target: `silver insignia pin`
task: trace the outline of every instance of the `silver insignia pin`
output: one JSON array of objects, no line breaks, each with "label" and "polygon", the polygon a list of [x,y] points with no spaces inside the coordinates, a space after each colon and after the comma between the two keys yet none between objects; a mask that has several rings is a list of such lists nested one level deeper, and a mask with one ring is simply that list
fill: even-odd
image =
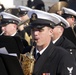
[{"label": "silver insignia pin", "polygon": [[69,75],[72,75],[73,67],[67,67],[68,71],[69,71]]}]

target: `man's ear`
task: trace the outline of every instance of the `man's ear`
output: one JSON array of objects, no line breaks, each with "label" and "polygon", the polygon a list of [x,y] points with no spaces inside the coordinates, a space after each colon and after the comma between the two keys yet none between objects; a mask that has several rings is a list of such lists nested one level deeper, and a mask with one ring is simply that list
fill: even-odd
[{"label": "man's ear", "polygon": [[75,18],[74,17],[71,19],[75,21]]},{"label": "man's ear", "polygon": [[53,38],[53,30],[54,29],[50,28],[50,34]]}]

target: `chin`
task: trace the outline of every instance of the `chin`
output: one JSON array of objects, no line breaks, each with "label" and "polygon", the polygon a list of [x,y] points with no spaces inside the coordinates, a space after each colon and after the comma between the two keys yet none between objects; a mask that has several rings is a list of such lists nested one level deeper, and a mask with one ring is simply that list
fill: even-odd
[{"label": "chin", "polygon": [[42,46],[42,44],[40,43],[35,44],[38,46]]}]

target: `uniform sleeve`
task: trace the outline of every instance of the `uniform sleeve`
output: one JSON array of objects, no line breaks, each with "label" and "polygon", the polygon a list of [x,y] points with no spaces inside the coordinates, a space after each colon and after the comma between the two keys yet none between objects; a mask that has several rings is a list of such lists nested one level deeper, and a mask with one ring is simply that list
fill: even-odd
[{"label": "uniform sleeve", "polygon": [[76,75],[76,63],[73,56],[72,55],[68,53],[69,54],[64,55],[61,59],[59,64],[58,67],[57,75]]}]

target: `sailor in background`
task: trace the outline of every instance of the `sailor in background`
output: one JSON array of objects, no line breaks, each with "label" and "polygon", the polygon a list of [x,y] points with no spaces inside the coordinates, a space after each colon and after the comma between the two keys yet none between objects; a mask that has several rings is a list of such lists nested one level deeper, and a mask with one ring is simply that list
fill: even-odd
[{"label": "sailor in background", "polygon": [[54,5],[49,8],[48,12],[51,13],[56,13],[62,16],[69,22],[70,26],[71,27],[66,28],[63,34],[66,38],[67,36],[67,40],[68,39],[74,43],[76,46],[76,20],[75,22],[76,18],[76,12],[73,10],[69,8],[68,9],[69,5],[66,1],[60,1],[54,4]]},{"label": "sailor in background", "polygon": [[27,14],[29,10],[30,12],[32,9],[26,6],[19,6],[17,7],[19,11],[17,15],[19,16],[17,17],[20,17],[22,21],[27,21],[29,18]]},{"label": "sailor in background", "polygon": [[23,44],[25,48],[28,44],[28,42],[24,39],[22,38],[18,32],[18,25],[20,21],[21,23],[21,20],[17,17],[11,14],[5,12],[1,12],[0,15],[0,25],[4,36],[16,36],[20,37],[23,43]]},{"label": "sailor in background", "polygon": [[[2,53],[0,53],[0,68],[1,66],[0,71],[0,75],[24,75],[22,69],[22,68],[19,61],[17,56],[14,56],[14,53],[16,54],[17,53],[21,54],[19,53],[19,49],[17,50],[16,51],[17,48],[16,47],[19,45],[17,43],[15,44],[13,39],[13,43],[11,39],[14,37],[20,37],[21,41],[22,44],[22,40],[23,40],[18,33],[17,27],[19,22],[20,22],[20,19],[19,18],[15,16],[5,12],[1,12],[0,15],[0,25],[3,32],[0,36],[0,48],[3,43],[6,44],[6,45],[4,45],[2,46],[6,48],[7,52],[6,54],[5,51]],[[10,46],[12,46],[13,49],[10,48],[10,50],[7,49],[6,46],[7,44],[8,48]],[[6,40],[3,38],[2,39],[1,41],[1,37],[2,37],[6,37],[7,39]],[[6,41],[7,40],[8,41],[4,43],[2,40]],[[9,41],[11,41],[11,45],[8,44],[10,44]],[[11,52],[13,55],[9,55]],[[8,36],[10,38],[7,38]],[[15,48],[13,48],[14,46]],[[27,45],[27,42],[26,43]]]},{"label": "sailor in background", "polygon": [[66,28],[64,31],[63,35],[69,39],[70,40],[76,45],[76,12],[73,10],[69,8],[63,7],[62,6],[62,10],[63,12],[62,17],[64,17],[67,21],[69,23],[70,27]]},{"label": "sailor in background", "polygon": [[28,16],[28,12],[32,10],[32,9],[26,6],[18,6],[17,8],[19,9],[18,16],[22,21],[22,25],[21,22],[18,28],[20,32],[20,34],[23,38],[27,40],[28,44],[31,45],[32,43],[31,31],[29,30],[31,30],[29,26],[30,22],[30,20]]},{"label": "sailor in background", "polygon": [[[34,10],[29,12],[29,16],[31,20],[31,25],[30,23],[31,30],[31,34],[33,39],[36,43],[36,46],[34,52],[35,59],[38,52],[39,54],[40,52],[40,57],[36,61],[34,65],[34,68],[33,75],[42,75],[46,74],[55,75],[75,75],[76,73],[76,68],[75,61],[72,55],[70,54],[64,49],[60,47],[54,46],[53,42],[52,44],[53,30],[54,26],[60,22],[60,19],[58,17],[54,16],[50,13],[50,14],[46,12],[38,10]],[[25,52],[28,51],[30,50],[25,48]]]},{"label": "sailor in background", "polygon": [[53,15],[57,17],[62,21],[58,22],[60,23],[56,25],[53,30],[53,38],[52,36],[53,43],[54,45],[63,47],[65,49],[71,54],[74,56],[76,62],[76,46],[68,39],[64,36],[63,35],[64,29],[69,27],[70,26],[68,22],[65,20],[67,19],[65,19],[59,15],[58,15],[54,13],[50,13]]},{"label": "sailor in background", "polygon": [[22,22],[21,21],[18,25],[18,31],[21,36],[26,40],[27,40],[28,44],[31,45],[31,40],[32,38],[30,34],[30,28],[28,27],[30,22],[28,15],[27,16],[28,11],[31,11],[32,9],[26,6],[19,6],[15,8],[9,8],[4,11],[11,14],[12,14],[20,18]]}]

